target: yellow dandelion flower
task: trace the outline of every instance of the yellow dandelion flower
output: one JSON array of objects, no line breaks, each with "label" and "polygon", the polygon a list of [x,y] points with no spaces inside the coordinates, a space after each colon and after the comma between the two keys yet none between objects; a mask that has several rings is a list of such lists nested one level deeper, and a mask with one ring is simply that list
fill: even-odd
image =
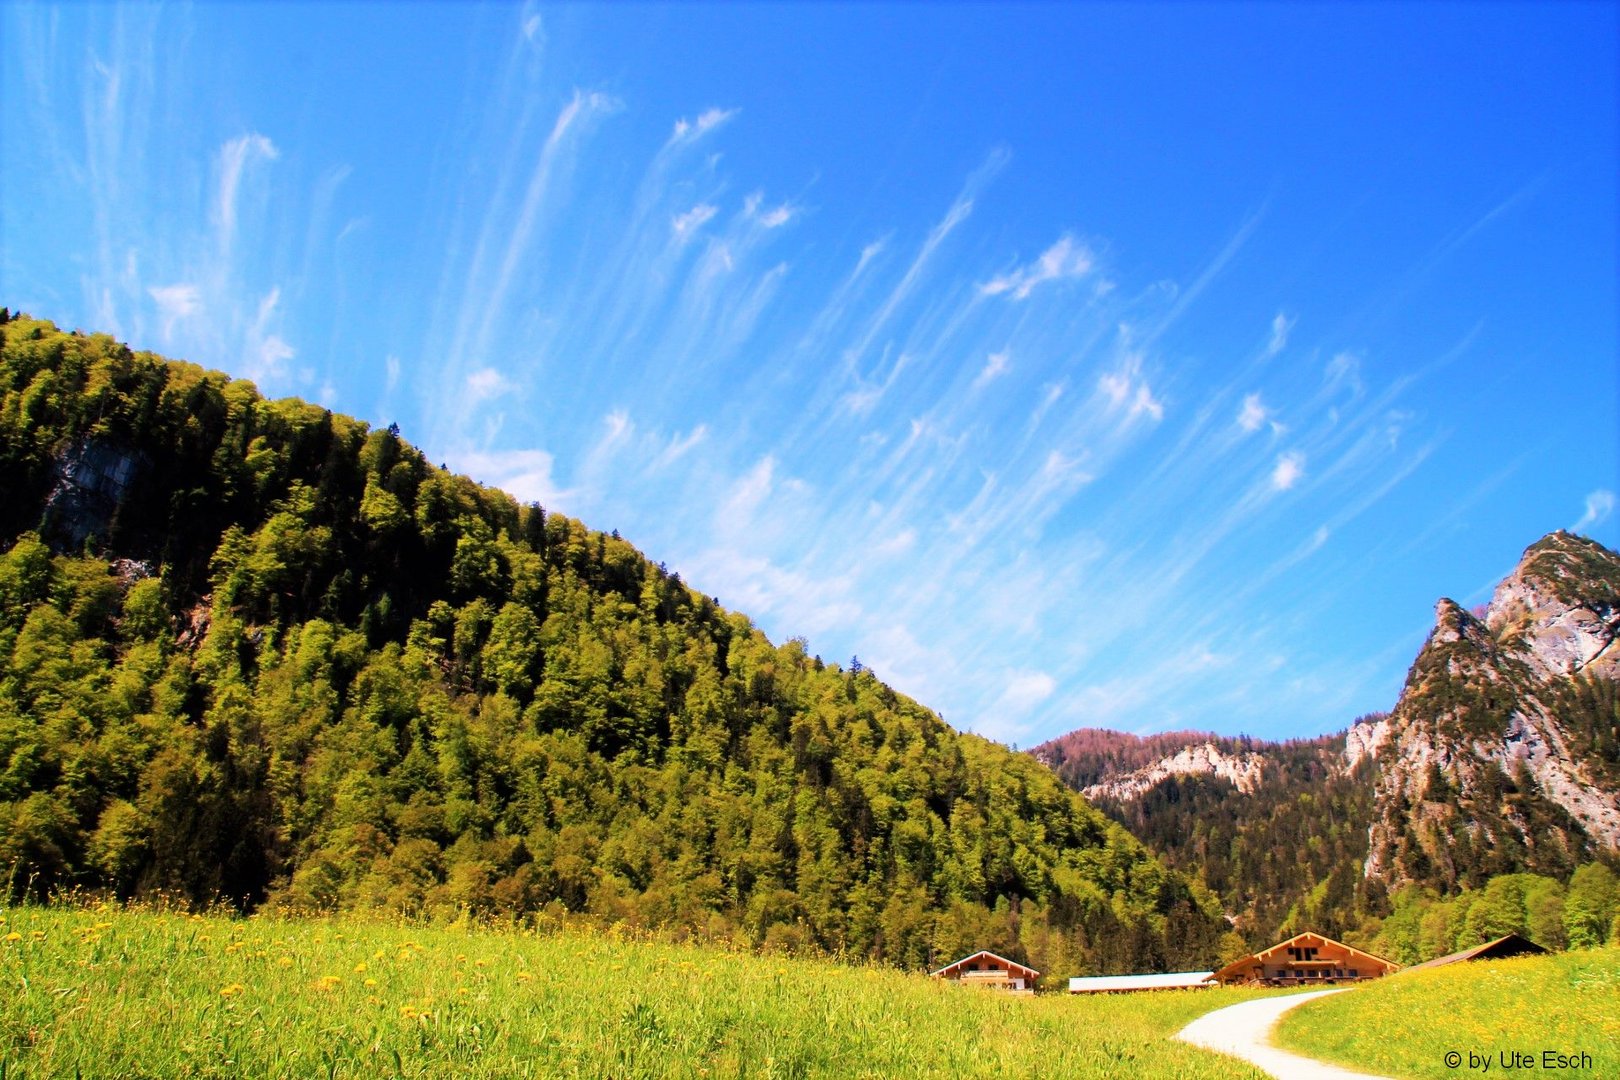
[{"label": "yellow dandelion flower", "polygon": [[7,934],[4,940],[8,942],[17,942],[23,940],[23,934],[14,931],[8,934]]},{"label": "yellow dandelion flower", "polygon": [[526,972],[519,972],[515,977],[518,982],[525,983],[531,981],[533,977],[530,973],[525,971]]},{"label": "yellow dandelion flower", "polygon": [[413,1019],[416,1015],[417,1011],[411,1004],[406,1004],[399,1007],[399,1015],[405,1019]]},{"label": "yellow dandelion flower", "polygon": [[455,959],[457,963],[464,963],[467,959],[465,954],[458,954]]},{"label": "yellow dandelion flower", "polygon": [[289,956],[281,956],[277,962],[278,966],[285,968],[293,966],[294,960]]},{"label": "yellow dandelion flower", "polygon": [[376,987],[378,984],[376,978],[368,978],[364,980],[364,985],[367,987]]},{"label": "yellow dandelion flower", "polygon": [[245,990],[245,986],[240,983],[231,983],[222,988],[219,993],[221,997],[230,998],[242,994]]},{"label": "yellow dandelion flower", "polygon": [[464,987],[458,987],[457,992],[458,996],[467,996],[469,992],[468,988]]},{"label": "yellow dandelion flower", "polygon": [[373,955],[373,960],[381,960],[385,958],[386,952],[385,948],[379,948]]},{"label": "yellow dandelion flower", "polygon": [[483,968],[487,966],[487,960],[483,959],[479,959],[475,961],[475,967]]},{"label": "yellow dandelion flower", "polygon": [[330,992],[340,985],[342,980],[338,976],[327,975],[319,978],[315,984],[315,989],[324,992]]},{"label": "yellow dandelion flower", "polygon": [[356,973],[364,973],[367,969],[367,964],[363,961],[356,964],[353,970]]}]

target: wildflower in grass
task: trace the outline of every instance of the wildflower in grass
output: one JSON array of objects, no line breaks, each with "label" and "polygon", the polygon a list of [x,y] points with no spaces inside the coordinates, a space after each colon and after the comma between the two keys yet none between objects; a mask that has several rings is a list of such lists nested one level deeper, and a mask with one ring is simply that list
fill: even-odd
[{"label": "wildflower in grass", "polygon": [[399,1007],[399,1014],[401,1018],[409,1020],[414,1019],[417,1014],[416,1008],[408,1003]]},{"label": "wildflower in grass", "polygon": [[367,969],[367,964],[363,961],[356,964],[353,970],[356,973],[364,973]]},{"label": "wildflower in grass", "polygon": [[376,987],[378,984],[376,978],[368,978],[364,980],[364,985],[369,988],[372,987]]},{"label": "wildflower in grass", "polygon": [[228,999],[242,994],[245,990],[245,986],[239,982],[229,984],[223,987],[220,991],[220,996]]},{"label": "wildflower in grass", "polygon": [[526,983],[532,980],[533,976],[528,971],[518,972],[515,977],[517,982]]},{"label": "wildflower in grass", "polygon": [[333,975],[327,975],[319,978],[315,983],[315,987],[318,991],[325,992],[329,992],[341,985],[341,978]]},{"label": "wildflower in grass", "polygon": [[284,955],[278,959],[277,963],[279,967],[286,968],[293,966],[294,960],[289,956]]},{"label": "wildflower in grass", "polygon": [[23,935],[18,932],[14,931],[8,934],[7,934],[4,940],[8,942],[18,942],[23,940]]}]

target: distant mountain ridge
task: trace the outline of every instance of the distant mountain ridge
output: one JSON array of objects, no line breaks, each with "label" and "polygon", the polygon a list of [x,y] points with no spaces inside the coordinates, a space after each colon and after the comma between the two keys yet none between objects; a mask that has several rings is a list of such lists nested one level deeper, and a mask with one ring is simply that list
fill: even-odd
[{"label": "distant mountain ridge", "polygon": [[1144,738],[1083,728],[1030,751],[1175,866],[1203,874],[1240,922],[1261,937],[1309,919],[1331,928],[1384,912],[1391,892],[1414,885],[1450,895],[1502,874],[1529,872],[1564,880],[1581,863],[1620,854],[1620,556],[1588,539],[1557,531],[1530,546],[1478,619],[1445,598],[1436,607],[1436,627],[1416,658],[1393,711],[1361,718],[1341,734],[1283,744],[1182,732]]},{"label": "distant mountain ridge", "polygon": [[1142,736],[1098,729],[1080,729],[1029,751],[1175,867],[1201,877],[1218,895],[1248,943],[1257,945],[1298,920],[1300,905],[1317,889],[1313,926],[1329,934],[1346,929],[1341,918],[1321,918],[1331,909],[1349,913],[1358,905],[1371,809],[1373,760],[1347,762],[1344,734],[1281,742],[1189,732]]}]

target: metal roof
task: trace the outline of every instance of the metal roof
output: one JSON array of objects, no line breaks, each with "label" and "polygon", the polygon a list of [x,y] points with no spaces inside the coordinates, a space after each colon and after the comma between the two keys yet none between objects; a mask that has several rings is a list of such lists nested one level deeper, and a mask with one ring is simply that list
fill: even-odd
[{"label": "metal roof", "polygon": [[1162,973],[1070,978],[1069,989],[1070,993],[1109,992],[1206,987],[1211,985],[1212,971]]}]

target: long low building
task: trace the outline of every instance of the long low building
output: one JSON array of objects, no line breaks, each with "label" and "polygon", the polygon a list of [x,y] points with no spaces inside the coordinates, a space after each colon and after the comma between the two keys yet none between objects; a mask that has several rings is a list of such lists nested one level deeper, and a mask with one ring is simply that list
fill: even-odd
[{"label": "long low building", "polygon": [[1212,980],[1213,972],[1208,971],[1194,972],[1163,973],[1070,978],[1069,983],[1069,993],[1117,993],[1156,990],[1203,988],[1216,985]]}]

